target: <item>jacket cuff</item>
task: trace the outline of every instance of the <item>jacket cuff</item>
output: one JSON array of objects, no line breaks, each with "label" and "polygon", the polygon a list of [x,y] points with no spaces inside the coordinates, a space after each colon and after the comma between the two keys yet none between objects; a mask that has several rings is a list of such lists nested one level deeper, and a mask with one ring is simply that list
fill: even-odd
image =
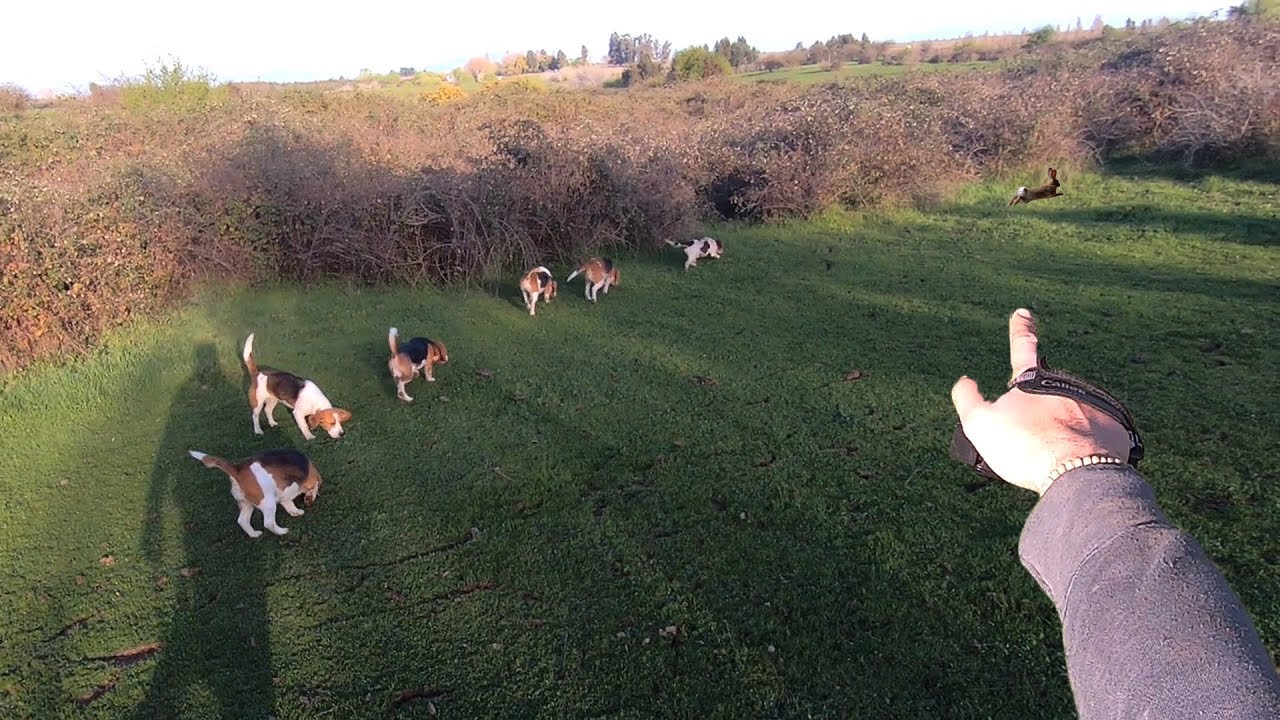
[{"label": "jacket cuff", "polygon": [[1167,518],[1160,512],[1152,488],[1131,465],[1088,465],[1063,473],[1047,490],[1029,516],[1020,538],[1019,548],[1021,561],[1062,614],[1072,578],[1089,556],[1118,536],[1139,525],[1169,525]]}]

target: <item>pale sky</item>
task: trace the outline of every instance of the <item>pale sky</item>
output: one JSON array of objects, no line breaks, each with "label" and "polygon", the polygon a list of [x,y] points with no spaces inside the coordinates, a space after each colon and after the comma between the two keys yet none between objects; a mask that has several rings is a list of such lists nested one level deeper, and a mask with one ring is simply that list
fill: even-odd
[{"label": "pale sky", "polygon": [[138,73],[161,58],[176,57],[187,65],[205,69],[220,81],[287,81],[354,77],[363,67],[382,73],[405,66],[442,70],[455,67],[476,54],[498,59],[507,52],[543,49],[576,57],[585,43],[594,61],[605,55],[610,32],[652,35],[671,42],[674,49],[741,35],[762,51],[785,50],[843,33],[867,34],[874,40],[904,41],[1032,29],[1046,24],[1073,26],[1079,17],[1087,28],[1097,14],[1110,25],[1122,26],[1127,19],[1168,17],[1175,20],[1225,9],[1225,0],[1082,0],[1071,3],[1031,2],[1012,0],[924,0],[872,3],[831,0],[742,0],[720,3],[691,0],[641,0],[637,2],[463,2],[458,0],[405,2],[377,0],[342,4],[265,0],[223,0],[217,3],[185,3],[180,0],[63,0],[59,2],[11,0],[0,14],[6,27],[0,47],[0,83],[15,83],[35,93],[84,91],[90,83]]}]

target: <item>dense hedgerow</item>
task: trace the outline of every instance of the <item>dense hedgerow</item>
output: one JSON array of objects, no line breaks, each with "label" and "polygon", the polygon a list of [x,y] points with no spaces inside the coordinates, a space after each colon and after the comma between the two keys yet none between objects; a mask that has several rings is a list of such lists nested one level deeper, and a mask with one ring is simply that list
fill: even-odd
[{"label": "dense hedgerow", "polygon": [[37,111],[13,101],[0,114],[0,369],[13,370],[54,349],[87,348],[105,328],[163,307],[201,279],[346,278],[364,282],[451,282],[517,270],[536,262],[564,263],[605,246],[653,248],[715,216],[757,220],[808,215],[835,204],[858,206],[928,202],[968,179],[1063,163],[1085,164],[1127,153],[1194,163],[1225,163],[1244,156],[1275,155],[1280,134],[1280,32],[1275,24],[1253,21],[1195,23],[1160,32],[1092,42],[1069,52],[1044,48],[996,73],[918,74],[815,87],[724,81],[622,91],[550,91],[540,84],[486,84],[469,96],[427,97],[250,86],[210,86],[203,77],[169,71]]}]

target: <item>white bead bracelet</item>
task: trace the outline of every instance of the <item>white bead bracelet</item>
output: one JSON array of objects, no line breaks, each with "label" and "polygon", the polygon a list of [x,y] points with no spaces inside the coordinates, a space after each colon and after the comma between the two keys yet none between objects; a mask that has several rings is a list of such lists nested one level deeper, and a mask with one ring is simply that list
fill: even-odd
[{"label": "white bead bracelet", "polygon": [[1068,471],[1089,465],[1102,464],[1116,464],[1121,465],[1126,464],[1124,460],[1112,456],[1098,455],[1087,455],[1089,456],[1078,457],[1064,462],[1055,467],[1049,474],[1048,478],[1050,483],[1054,482],[1059,476]]}]

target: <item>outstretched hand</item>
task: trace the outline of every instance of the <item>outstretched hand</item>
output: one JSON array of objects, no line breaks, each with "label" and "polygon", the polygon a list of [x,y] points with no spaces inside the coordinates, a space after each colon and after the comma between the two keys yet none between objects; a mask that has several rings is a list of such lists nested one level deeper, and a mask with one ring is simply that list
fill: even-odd
[{"label": "outstretched hand", "polygon": [[[965,434],[991,469],[1011,484],[1043,494],[1050,486],[1050,472],[1062,462],[1089,455],[1105,455],[1127,461],[1131,445],[1129,434],[1119,422],[1100,410],[1068,398],[1027,393],[1014,388],[992,403],[984,399],[975,381],[965,376],[952,387],[951,397]],[[1030,311],[1018,308],[1009,318],[1010,360],[1013,376],[1038,365],[1036,325]]]}]

